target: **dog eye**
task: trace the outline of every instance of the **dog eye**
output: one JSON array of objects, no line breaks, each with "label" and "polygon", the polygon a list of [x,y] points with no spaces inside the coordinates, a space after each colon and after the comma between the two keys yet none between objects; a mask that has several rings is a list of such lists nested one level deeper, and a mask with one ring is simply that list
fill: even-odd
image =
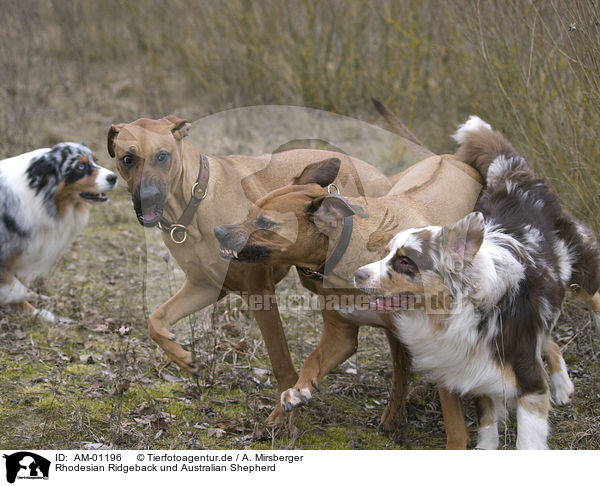
[{"label": "dog eye", "polygon": [[409,258],[405,256],[396,256],[392,261],[392,268],[398,273],[402,273],[412,275],[417,272],[417,267],[415,263]]},{"label": "dog eye", "polygon": [[167,152],[160,152],[157,156],[157,158],[156,159],[159,164],[163,164],[167,162],[169,158],[170,154]]},{"label": "dog eye", "polygon": [[260,229],[265,230],[267,230],[271,228],[276,225],[276,223],[268,220],[261,216],[255,221],[255,226]]},{"label": "dog eye", "polygon": [[122,165],[128,168],[132,166],[133,164],[133,157],[130,155],[124,155],[121,159],[121,161]]},{"label": "dog eye", "polygon": [[76,170],[79,172],[85,172],[87,168],[87,164],[85,163],[80,163],[76,166]]}]

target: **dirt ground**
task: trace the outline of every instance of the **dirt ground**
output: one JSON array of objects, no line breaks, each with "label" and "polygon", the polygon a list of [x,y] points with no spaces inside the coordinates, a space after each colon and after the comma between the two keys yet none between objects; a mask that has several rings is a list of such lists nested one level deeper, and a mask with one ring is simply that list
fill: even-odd
[{"label": "dirt ground", "polygon": [[[150,306],[175,290],[181,277],[153,232],[147,235],[134,219],[127,193],[120,187],[106,206],[92,208],[91,223],[49,277],[34,288],[41,295],[34,303],[66,319],[52,326],[29,317],[0,310],[0,445],[7,449],[118,448],[147,449],[229,448],[436,449],[445,447],[440,407],[434,388],[422,378],[411,379],[407,427],[395,434],[382,433],[376,428],[387,399],[390,371],[387,345],[383,332],[370,328],[361,329],[358,353],[329,375],[309,406],[300,410],[296,432],[266,429],[263,424],[275,402],[276,386],[257,325],[233,298],[176,325],[178,339],[193,348],[201,364],[202,376],[193,380],[169,363],[147,335],[145,318]],[[566,449],[600,448],[600,341],[587,315],[568,305],[555,334],[563,350],[576,390],[572,403],[551,410],[551,447]],[[286,332],[297,367],[316,345],[320,334],[320,315],[283,309]],[[278,287],[279,295],[305,293],[292,271]],[[472,445],[475,437],[474,411],[470,402],[465,400]],[[514,419],[503,434],[505,447],[514,448]],[[147,284],[160,280],[157,290]]]}]

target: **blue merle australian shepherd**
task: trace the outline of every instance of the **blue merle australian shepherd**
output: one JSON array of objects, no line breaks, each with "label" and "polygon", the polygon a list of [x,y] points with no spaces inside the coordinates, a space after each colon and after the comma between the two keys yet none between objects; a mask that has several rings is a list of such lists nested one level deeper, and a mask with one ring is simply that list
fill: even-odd
[{"label": "blue merle australian shepherd", "polygon": [[[393,313],[397,335],[410,349],[416,367],[450,390],[477,397],[479,419],[478,448],[498,448],[498,420],[508,405],[517,407],[517,449],[547,449],[548,417],[551,396],[558,404],[566,401],[573,388],[560,353],[550,334],[559,316],[566,292],[570,291],[592,304],[596,319],[600,312],[598,290],[600,286],[600,250],[592,233],[567,214],[561,207],[557,198],[531,171],[524,160],[501,134],[477,117],[471,117],[458,131],[454,138],[461,144],[457,156],[477,168],[487,182],[473,213],[451,226],[412,229],[398,233],[390,243],[388,255],[380,261],[361,267],[355,274],[355,285],[371,294],[374,301],[400,295],[446,295],[449,303],[445,313],[426,311],[427,306]],[[542,355],[547,359],[551,373],[549,381],[542,360]]]},{"label": "blue merle australian shepherd", "polygon": [[0,160],[0,306],[13,305],[20,309],[34,313],[47,320],[53,321],[54,317],[49,311],[37,311],[27,300],[28,289],[24,286],[33,279],[45,275],[56,261],[70,246],[80,231],[87,224],[89,203],[101,203],[109,200],[105,193],[116,186],[117,178],[113,172],[99,166],[96,158],[90,149],[83,144],[73,143],[59,143],[50,149],[45,148]]}]

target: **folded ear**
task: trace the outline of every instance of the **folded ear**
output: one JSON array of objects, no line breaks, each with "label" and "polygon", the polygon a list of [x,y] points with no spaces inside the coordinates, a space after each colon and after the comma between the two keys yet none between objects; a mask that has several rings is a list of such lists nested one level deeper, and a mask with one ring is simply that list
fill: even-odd
[{"label": "folded ear", "polygon": [[484,219],[482,213],[478,212],[474,212],[469,214],[455,224],[443,228],[442,233],[443,242],[442,247],[445,262],[446,266],[449,270],[457,272],[462,271],[464,266],[464,262],[471,263],[479,250],[483,241],[484,235]]},{"label": "folded ear", "polygon": [[304,168],[303,172],[292,180],[291,184],[295,185],[318,184],[325,187],[332,183],[333,183],[339,172],[341,163],[340,159],[335,157],[311,164]]},{"label": "folded ear", "polygon": [[188,121],[181,119],[174,115],[167,115],[164,119],[171,123],[172,125],[171,131],[173,135],[176,140],[181,140],[189,134],[189,130],[191,125]]},{"label": "folded ear", "polygon": [[112,125],[111,126],[108,132],[107,139],[107,147],[110,157],[115,157],[114,141],[120,130],[126,125],[123,123],[120,124]]},{"label": "folded ear", "polygon": [[52,156],[57,153],[61,149],[53,147],[52,151],[39,157],[31,163],[27,171],[30,182],[30,186],[36,190],[36,194],[38,193],[51,182],[55,184],[60,178],[60,172]]},{"label": "folded ear", "polygon": [[313,220],[318,226],[322,225],[327,227],[334,228],[340,225],[345,217],[350,216],[369,217],[361,206],[351,204],[347,201],[337,196],[327,194],[312,201],[307,210],[307,216]]}]

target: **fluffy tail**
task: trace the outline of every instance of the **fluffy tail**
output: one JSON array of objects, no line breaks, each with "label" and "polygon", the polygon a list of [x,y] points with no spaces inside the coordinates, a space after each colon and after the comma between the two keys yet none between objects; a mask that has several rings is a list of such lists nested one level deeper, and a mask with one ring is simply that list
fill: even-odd
[{"label": "fluffy tail", "polygon": [[476,169],[486,181],[489,167],[496,158],[502,156],[509,158],[520,157],[518,153],[503,135],[499,132],[492,129],[492,127],[477,116],[472,115],[464,124],[460,125],[457,131],[453,136],[460,146],[456,153],[457,158],[470,165]]}]

